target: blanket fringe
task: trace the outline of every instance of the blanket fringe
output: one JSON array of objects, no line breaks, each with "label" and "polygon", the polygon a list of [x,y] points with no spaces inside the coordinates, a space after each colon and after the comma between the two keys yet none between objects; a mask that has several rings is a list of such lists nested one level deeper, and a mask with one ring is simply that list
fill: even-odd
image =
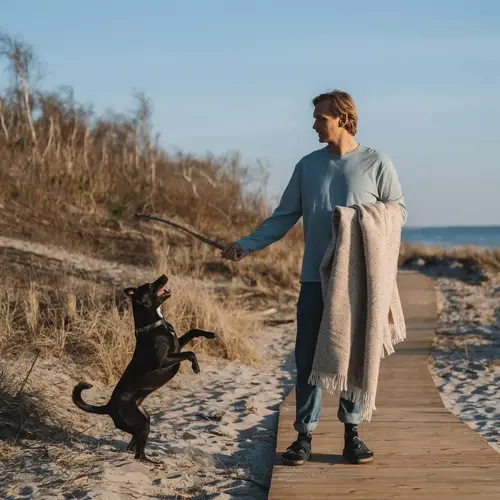
[{"label": "blanket fringe", "polygon": [[312,370],[308,381],[310,385],[315,385],[320,387],[324,389],[332,395],[337,389],[343,391],[347,390],[347,377],[343,375],[338,374],[334,374],[319,372]]},{"label": "blanket fringe", "polygon": [[318,386],[325,390],[331,394],[334,394],[336,390],[340,390],[343,397],[360,405],[362,419],[368,422],[371,422],[372,413],[376,410],[375,401],[375,396],[371,397],[368,393],[359,387],[353,387],[348,384],[347,377],[339,374],[329,374],[312,370],[308,380],[309,384]]},{"label": "blanket fringe", "polygon": [[385,356],[393,354],[395,351],[394,346],[406,340],[406,330],[405,326],[398,327],[395,325],[390,325],[390,337],[385,337],[383,348],[381,355],[381,358],[385,358]]}]

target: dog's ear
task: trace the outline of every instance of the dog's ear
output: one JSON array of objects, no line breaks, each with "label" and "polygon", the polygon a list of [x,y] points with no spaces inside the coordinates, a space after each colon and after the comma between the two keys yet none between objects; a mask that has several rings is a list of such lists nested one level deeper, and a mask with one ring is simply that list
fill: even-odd
[{"label": "dog's ear", "polygon": [[135,292],[136,294],[136,289],[132,287],[127,287],[129,288],[125,288],[124,291],[125,294],[130,297],[134,296]]}]

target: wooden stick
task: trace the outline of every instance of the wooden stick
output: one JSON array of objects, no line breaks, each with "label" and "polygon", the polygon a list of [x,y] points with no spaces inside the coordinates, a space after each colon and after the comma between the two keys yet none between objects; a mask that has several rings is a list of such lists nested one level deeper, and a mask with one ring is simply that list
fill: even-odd
[{"label": "wooden stick", "polygon": [[202,241],[207,244],[218,249],[223,250],[225,246],[212,240],[198,234],[175,222],[152,215],[142,214],[136,213],[135,216],[137,218],[147,219],[160,221],[175,227],[184,231],[188,233]]}]

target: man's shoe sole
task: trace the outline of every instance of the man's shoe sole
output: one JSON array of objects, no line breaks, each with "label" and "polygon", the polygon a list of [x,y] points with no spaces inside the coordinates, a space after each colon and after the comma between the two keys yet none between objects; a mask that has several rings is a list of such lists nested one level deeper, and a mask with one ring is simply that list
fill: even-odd
[{"label": "man's shoe sole", "polygon": [[342,456],[349,462],[349,463],[357,465],[358,464],[365,464],[370,463],[374,461],[374,457],[362,458],[355,459],[353,460],[348,457],[345,455]]},{"label": "man's shoe sole", "polygon": [[296,461],[284,458],[282,458],[284,465],[291,466],[297,466],[304,465],[306,461],[304,460],[302,460]]},{"label": "man's shoe sole", "polygon": [[291,466],[298,466],[303,465],[308,461],[311,459],[312,455],[311,453],[306,459],[299,460],[295,460],[287,458],[282,455],[282,461],[284,465]]},{"label": "man's shoe sole", "polygon": [[303,465],[308,461],[306,460],[291,460],[287,458],[282,458],[284,466],[285,465],[289,465],[293,466],[298,465]]}]

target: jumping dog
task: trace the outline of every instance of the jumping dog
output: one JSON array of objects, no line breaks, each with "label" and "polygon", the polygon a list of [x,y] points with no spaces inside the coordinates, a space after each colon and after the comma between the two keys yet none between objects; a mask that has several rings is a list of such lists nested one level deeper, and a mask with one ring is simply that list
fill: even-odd
[{"label": "jumping dog", "polygon": [[83,390],[92,388],[92,384],[81,382],[73,388],[72,397],[73,403],[85,412],[110,415],[116,428],[133,435],[126,451],[135,451],[135,459],[146,460],[145,449],[150,430],[150,417],[142,405],[143,400],[150,394],[161,387],[175,376],[180,368],[180,362],[190,360],[193,371],[198,374],[200,369],[195,353],[190,351],[181,352],[182,348],[191,340],[198,337],[212,339],[216,337],[215,333],[194,328],[178,338],[173,327],[163,316],[160,311],[161,304],[173,295],[171,289],[165,288],[169,278],[165,274],[152,283],[146,283],[136,288],[130,287],[124,289],[124,293],[131,299],[135,328],[136,344],[133,356],[116,386],[107,404],[100,406],[89,405],[83,400],[81,394]]}]

